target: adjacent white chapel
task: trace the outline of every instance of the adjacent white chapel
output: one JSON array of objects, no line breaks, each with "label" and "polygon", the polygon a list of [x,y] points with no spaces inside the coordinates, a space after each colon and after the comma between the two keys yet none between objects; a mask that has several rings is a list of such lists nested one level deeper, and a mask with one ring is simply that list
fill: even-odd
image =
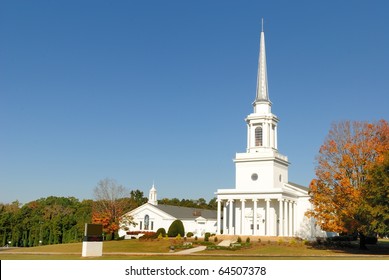
[{"label": "adjacent white chapel", "polygon": [[236,168],[236,176],[235,189],[218,189],[216,193],[217,199],[217,211],[165,205],[158,205],[157,198],[157,192],[153,185],[150,191],[149,202],[127,213],[133,217],[136,225],[128,226],[128,231],[120,230],[119,235],[126,235],[130,231],[155,231],[161,227],[167,229],[176,218],[183,221],[186,233],[193,232],[195,236],[203,236],[205,232],[228,235],[283,236],[299,236],[305,238],[324,233],[314,229],[313,222],[305,217],[305,212],[311,208],[308,192],[308,188],[292,183],[288,181],[288,170],[289,162],[287,157],[279,153],[277,146],[277,125],[279,120],[271,111],[272,104],[269,98],[264,33],[262,29],[260,36],[260,45],[256,95],[253,105],[253,112],[246,118],[247,128],[247,149],[245,153],[237,153],[234,160]]},{"label": "adjacent white chapel", "polygon": [[308,188],[292,183],[288,181],[288,158],[284,155],[280,154],[277,147],[277,124],[279,120],[271,111],[272,104],[269,98],[265,46],[265,38],[263,28],[260,37],[260,47],[256,94],[255,100],[253,104],[253,112],[246,118],[247,128],[247,149],[245,153],[237,153],[234,160],[236,168],[236,181],[235,189],[218,189],[216,193],[218,206],[217,211],[217,232],[229,235],[289,236],[299,236],[306,237],[310,235],[310,225],[304,214],[311,206],[309,201]]},{"label": "adjacent white chapel", "polygon": [[147,231],[155,232],[160,228],[164,228],[167,233],[172,221],[179,220],[183,222],[185,233],[191,232],[195,236],[203,238],[206,232],[212,233],[216,233],[216,211],[212,210],[184,207],[169,205],[159,205],[157,198],[157,191],[153,183],[151,190],[150,188],[148,202],[125,214],[133,217],[134,225],[122,225],[122,226],[118,233],[120,237],[123,236],[126,238],[132,238],[135,232],[142,232],[140,235],[144,232],[149,232]]}]

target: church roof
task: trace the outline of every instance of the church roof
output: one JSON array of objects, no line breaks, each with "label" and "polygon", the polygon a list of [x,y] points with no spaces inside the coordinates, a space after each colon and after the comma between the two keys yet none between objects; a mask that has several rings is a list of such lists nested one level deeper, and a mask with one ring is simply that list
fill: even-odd
[{"label": "church roof", "polygon": [[300,189],[304,191],[308,191],[309,189],[310,188],[297,184],[292,182],[288,182],[288,184]]},{"label": "church roof", "polygon": [[199,217],[202,217],[206,219],[217,219],[217,211],[213,210],[203,209],[197,208],[185,207],[169,205],[152,205],[155,207],[178,219],[195,219]]}]

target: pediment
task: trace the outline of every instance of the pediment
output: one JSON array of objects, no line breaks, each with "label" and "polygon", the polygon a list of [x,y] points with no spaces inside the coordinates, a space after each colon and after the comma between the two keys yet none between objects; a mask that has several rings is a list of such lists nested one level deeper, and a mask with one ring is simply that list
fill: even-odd
[{"label": "pediment", "polygon": [[207,221],[207,219],[201,216],[199,217],[198,217],[194,220],[197,222],[203,222]]},{"label": "pediment", "polygon": [[125,215],[129,215],[133,217],[138,217],[136,216],[142,217],[147,214],[154,217],[157,216],[163,219],[174,219],[176,218],[172,216],[165,212],[161,210],[149,203],[146,203],[133,210],[126,213]]}]

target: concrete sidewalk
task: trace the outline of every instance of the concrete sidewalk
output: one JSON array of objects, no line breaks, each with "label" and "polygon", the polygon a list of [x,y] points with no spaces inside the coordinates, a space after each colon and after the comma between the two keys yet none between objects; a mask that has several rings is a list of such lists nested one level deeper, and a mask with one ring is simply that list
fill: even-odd
[{"label": "concrete sidewalk", "polygon": [[206,246],[200,246],[196,247],[193,248],[189,249],[188,249],[181,251],[173,253],[172,254],[184,255],[193,253],[205,250],[206,248]]}]

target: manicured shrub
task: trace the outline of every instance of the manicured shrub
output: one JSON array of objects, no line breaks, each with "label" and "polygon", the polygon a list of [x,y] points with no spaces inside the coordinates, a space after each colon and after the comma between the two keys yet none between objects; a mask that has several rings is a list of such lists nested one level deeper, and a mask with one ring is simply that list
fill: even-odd
[{"label": "manicured shrub", "polygon": [[161,235],[161,237],[165,237],[166,235],[166,230],[163,228],[159,228],[156,232],[155,236],[159,238]]},{"label": "manicured shrub", "polygon": [[209,237],[212,235],[208,232],[206,232],[204,237],[204,241],[207,242],[209,241]]},{"label": "manicured shrub", "polygon": [[297,243],[296,239],[291,239],[289,242],[290,245],[293,246],[297,245]]},{"label": "manicured shrub", "polygon": [[246,243],[249,244],[250,242],[250,238],[248,236],[246,239]]},{"label": "manicured shrub", "polygon": [[177,220],[173,221],[168,230],[167,236],[168,235],[170,237],[176,237],[179,233],[182,237],[183,236],[185,235],[185,231],[184,226],[181,220]]},{"label": "manicured shrub", "polygon": [[189,238],[193,237],[194,234],[191,232],[189,232],[185,235]]},{"label": "manicured shrub", "polygon": [[237,238],[237,243],[242,243],[242,240],[240,236]]}]

